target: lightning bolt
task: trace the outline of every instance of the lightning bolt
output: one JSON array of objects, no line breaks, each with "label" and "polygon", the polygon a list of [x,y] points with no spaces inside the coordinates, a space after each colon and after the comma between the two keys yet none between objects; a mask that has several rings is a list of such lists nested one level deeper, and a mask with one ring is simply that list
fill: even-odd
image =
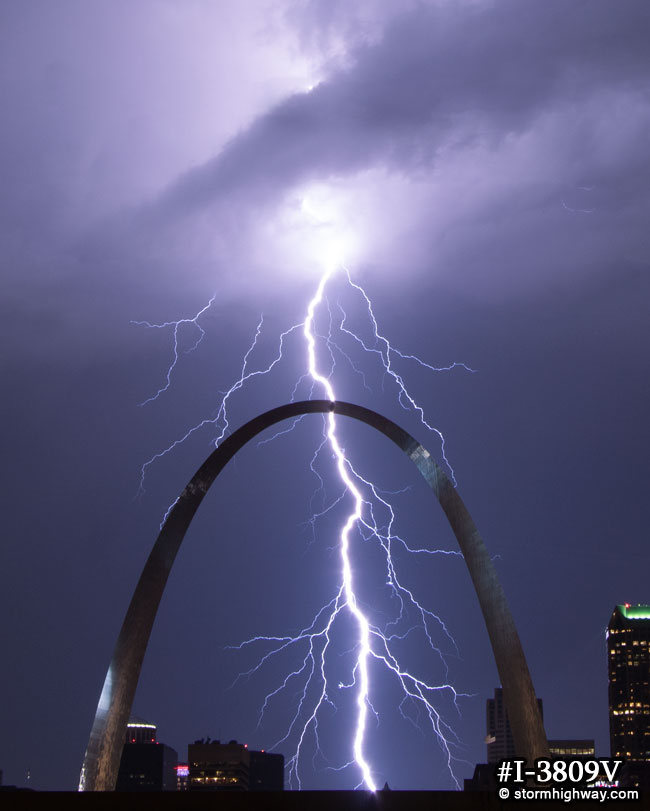
[{"label": "lightning bolt", "polygon": [[143,406],[158,399],[159,396],[169,389],[171,382],[171,376],[179,360],[179,332],[184,325],[192,325],[199,333],[195,343],[190,347],[184,351],[188,354],[195,350],[201,342],[205,335],[205,331],[198,322],[200,317],[211,307],[216,297],[216,295],[209,300],[207,305],[197,312],[194,317],[187,319],[181,319],[174,321],[157,324],[153,324],[147,321],[130,321],[133,325],[144,326],[151,329],[165,329],[169,327],[173,328],[173,359],[166,375],[166,381],[164,385],[160,387],[156,393],[139,404]]},{"label": "lightning bolt", "polygon": [[[447,673],[444,656],[434,643],[431,627],[436,626],[454,643],[442,619],[421,604],[399,577],[393,551],[396,544],[410,554],[461,554],[449,551],[414,548],[393,531],[396,512],[377,486],[363,476],[352,466],[338,437],[334,411],[324,417],[323,437],[309,464],[320,483],[317,492],[325,496],[325,484],[315,465],[326,449],[334,461],[343,492],[312,515],[310,522],[313,531],[317,520],[345,500],[353,502],[337,538],[341,577],[334,595],[297,634],[290,636],[256,636],[230,648],[239,650],[252,645],[264,644],[270,647],[254,667],[239,677],[251,676],[274,657],[286,650],[303,647],[301,662],[265,697],[259,716],[258,727],[272,700],[296,681],[300,683],[298,704],[284,735],[269,748],[276,749],[291,738],[297,740],[294,753],[288,761],[289,781],[301,789],[300,760],[311,732],[319,752],[319,717],[326,706],[335,708],[334,690],[326,671],[334,627],[344,615],[353,622],[354,632],[354,661],[348,681],[338,681],[337,689],[355,691],[356,714],[349,761],[333,769],[338,770],[354,767],[359,775],[359,785],[374,792],[378,786],[366,753],[369,714],[379,719],[371,697],[371,674],[373,666],[381,666],[393,675],[403,694],[399,709],[405,719],[411,720],[404,709],[410,701],[423,710],[445,756],[448,770],[457,788],[452,751],[459,741],[436,707],[436,698],[443,693],[449,695],[458,711],[457,699],[461,696],[450,683],[431,684],[401,666],[394,647],[417,629],[423,632],[427,645],[440,659]],[[301,384],[308,382],[310,398],[318,389],[334,404],[336,397],[331,380],[336,367],[335,353],[347,360],[369,389],[365,376],[333,336],[334,327],[369,355],[379,360],[385,378],[394,383],[401,407],[415,412],[422,425],[439,438],[442,456],[455,482],[454,473],[446,456],[444,435],[426,420],[424,411],[409,392],[402,376],[395,369],[396,358],[413,362],[431,371],[450,371],[456,368],[475,371],[461,362],[437,368],[415,356],[398,351],[380,332],[370,299],[345,266],[341,265],[324,272],[308,305],[305,320],[280,333],[276,355],[268,365],[252,369],[252,358],[265,323],[262,316],[243,360],[239,376],[224,393],[215,415],[190,428],[185,434],[145,462],[141,471],[141,490],[148,467],[207,425],[216,430],[215,445],[220,443],[229,430],[228,408],[230,399],[253,377],[268,375],[283,358],[285,342],[302,332],[306,350],[306,370],[297,380],[290,399],[294,400]],[[385,558],[386,584],[397,601],[399,612],[383,629],[371,621],[356,590],[350,549],[357,539],[378,542]],[[334,274],[341,274],[349,287],[361,297],[371,325],[371,341],[362,339],[348,324],[348,317],[341,304],[337,304],[338,322],[324,293]],[[214,302],[214,297],[194,317],[161,324],[134,322],[152,328],[173,329],[173,357],[163,386],[142,404],[153,402],[168,389],[179,358],[179,329],[191,323],[200,333],[190,352],[197,347],[205,333],[197,321]],[[330,326],[326,334],[319,334],[315,328],[316,313],[326,303]],[[328,374],[323,373],[316,354],[319,341],[326,346],[331,362]],[[292,425],[260,443],[270,442],[291,431],[302,418],[297,418]],[[405,631],[401,630],[414,613],[418,620]]]},{"label": "lightning bolt", "polygon": [[[358,627],[359,639],[359,652],[355,668],[360,681],[357,696],[358,717],[353,747],[354,756],[363,776],[363,780],[370,790],[375,791],[376,787],[364,754],[364,745],[367,714],[370,705],[369,697],[368,659],[371,654],[370,638],[371,628],[367,618],[357,605],[349,553],[350,541],[350,532],[362,517],[363,499],[350,474],[354,474],[337,439],[334,413],[330,411],[328,418],[327,438],[336,458],[337,470],[348,492],[352,494],[354,501],[354,510],[348,517],[340,535],[340,547],[342,571],[342,596],[345,605],[355,618]],[[329,400],[333,403],[336,398],[332,387],[328,379],[320,375],[316,367],[315,346],[315,339],[312,331],[315,307],[321,302],[325,286],[331,273],[326,273],[322,278],[315,295],[309,304],[303,332],[307,341],[309,373],[313,380],[323,387]]]}]

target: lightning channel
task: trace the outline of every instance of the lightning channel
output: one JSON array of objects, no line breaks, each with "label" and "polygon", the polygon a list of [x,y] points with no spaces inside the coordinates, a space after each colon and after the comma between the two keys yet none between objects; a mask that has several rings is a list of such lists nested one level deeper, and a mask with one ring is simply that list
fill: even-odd
[{"label": "lightning channel", "polygon": [[133,320],[129,323],[139,326],[144,326],[150,329],[166,329],[171,327],[173,331],[173,359],[167,371],[164,385],[159,388],[157,392],[140,403],[141,407],[158,399],[164,392],[168,390],[171,384],[171,376],[179,360],[179,332],[184,325],[192,325],[198,332],[198,336],[193,345],[183,351],[187,354],[191,353],[199,346],[205,335],[205,331],[198,322],[200,318],[212,305],[216,297],[216,293],[204,307],[197,312],[192,318],[181,319],[157,324],[146,321],[139,321]]},{"label": "lightning channel", "polygon": [[[335,456],[338,473],[346,488],[354,500],[354,509],[349,515],[340,534],[340,548],[342,571],[342,590],[344,597],[344,604],[354,617],[358,628],[358,643],[359,649],[355,670],[359,680],[357,696],[357,722],[353,744],[354,758],[360,769],[365,785],[372,791],[376,791],[376,786],[364,750],[367,715],[369,706],[369,687],[368,660],[371,654],[370,639],[371,631],[369,621],[358,605],[355,591],[349,552],[351,530],[362,519],[363,499],[351,475],[352,471],[337,438],[335,417],[332,409],[327,416],[328,424],[327,434],[330,446]],[[309,372],[313,380],[322,386],[329,400],[334,403],[336,398],[333,388],[329,380],[320,374],[317,368],[313,330],[314,311],[322,299],[325,286],[331,275],[331,271],[324,274],[314,296],[309,304],[304,329],[307,346]]]},{"label": "lightning channel", "polygon": [[[441,747],[453,782],[460,788],[454,773],[454,749],[460,744],[452,728],[435,705],[442,693],[450,698],[457,712],[461,696],[450,683],[431,684],[403,666],[395,649],[399,643],[412,634],[421,632],[428,648],[439,658],[448,680],[447,660],[434,641],[434,627],[458,650],[442,618],[425,606],[401,578],[394,552],[397,546],[409,555],[461,555],[457,552],[412,546],[394,531],[396,516],[389,497],[351,463],[339,437],[333,408],[323,417],[323,434],[308,466],[319,482],[311,501],[312,515],[309,521],[315,541],[317,522],[337,506],[350,502],[336,545],[341,577],[329,599],[303,628],[291,636],[257,636],[230,647],[238,650],[263,644],[268,648],[255,665],[237,678],[249,678],[282,653],[299,649],[297,664],[267,694],[259,712],[258,727],[272,702],[285,691],[298,685],[298,701],[283,734],[269,749],[276,749],[291,740],[296,741],[287,765],[290,783],[301,789],[301,762],[311,734],[316,753],[320,752],[319,722],[325,707],[336,709],[335,691],[353,691],[355,714],[349,758],[342,765],[326,767],[337,771],[352,768],[358,773],[358,786],[376,792],[378,777],[368,758],[369,721],[379,724],[380,717],[372,699],[372,668],[382,668],[391,675],[403,694],[398,710],[405,719],[415,723],[407,711],[408,704],[423,711],[432,732]],[[264,328],[264,316],[260,318],[236,379],[223,394],[213,414],[199,422],[141,466],[140,491],[150,467],[202,429],[211,429],[213,445],[218,446],[230,430],[229,409],[231,400],[252,378],[270,375],[284,357],[287,343],[302,338],[306,352],[305,365],[291,392],[292,402],[306,382],[310,399],[315,395],[336,403],[333,381],[337,370],[337,357],[347,362],[369,391],[366,375],[334,336],[335,330],[361,348],[367,357],[378,359],[384,377],[395,385],[399,406],[416,414],[421,424],[439,439],[443,459],[455,483],[454,471],[447,457],[443,433],[427,421],[424,410],[409,391],[402,374],[396,368],[399,359],[436,373],[461,369],[472,374],[475,370],[461,362],[438,368],[411,354],[400,352],[380,331],[370,298],[362,286],[353,280],[348,268],[341,264],[323,272],[303,320],[280,333],[274,358],[266,365],[255,365],[253,359]],[[385,582],[398,608],[381,629],[371,618],[358,593],[352,562],[353,544],[377,542],[385,562]],[[338,301],[334,311],[325,291],[335,275],[342,277],[350,290],[360,297],[370,322],[371,340],[362,338],[349,324],[347,312]],[[158,324],[142,321],[132,323],[152,328],[170,328],[173,333],[173,356],[162,386],[141,405],[158,400],[169,388],[181,354],[179,334],[182,327],[192,325],[199,333],[189,351],[195,351],[206,334],[198,320],[214,303],[214,296],[194,317]],[[333,685],[327,671],[333,631],[345,615],[351,622],[355,633],[349,652],[354,654],[349,677]],[[340,493],[328,501],[318,462],[322,455],[332,457],[340,484]],[[316,313],[327,307],[328,328],[323,335],[316,330]],[[294,430],[303,417],[298,417],[287,427],[258,444],[274,441]],[[325,346],[329,360],[326,372],[318,356],[319,343]],[[316,499],[321,498],[321,507],[315,510]],[[173,505],[163,516],[161,528]]]}]

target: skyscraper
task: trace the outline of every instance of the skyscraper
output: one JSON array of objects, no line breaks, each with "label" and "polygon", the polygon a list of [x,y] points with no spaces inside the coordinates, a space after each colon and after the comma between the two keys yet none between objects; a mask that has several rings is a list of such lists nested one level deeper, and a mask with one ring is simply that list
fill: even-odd
[{"label": "skyscraper", "polygon": [[[464,781],[465,791],[493,791],[498,788],[495,765],[504,759],[510,760],[521,756],[516,753],[514,742],[503,698],[503,688],[495,688],[494,698],[486,700],[486,739],[488,764],[476,764],[473,777]],[[548,738],[549,753],[551,757],[562,759],[595,758],[595,743],[593,739],[552,739]],[[543,717],[543,699],[537,698],[540,715]]]},{"label": "skyscraper", "polygon": [[[521,753],[516,753],[511,729],[503,697],[503,688],[495,688],[493,699],[488,699],[486,703],[486,727],[487,733],[486,738],[488,763],[497,764],[503,759],[511,759]],[[543,718],[543,707],[542,700],[537,698],[541,718]]]},{"label": "skyscraper", "polygon": [[607,632],[608,648],[609,708],[611,757],[622,758],[631,763],[650,763],[650,605],[616,605],[609,623]]},{"label": "skyscraper", "polygon": [[177,762],[177,752],[170,747],[158,742],[156,725],[132,716],[128,724],[119,767],[116,790],[121,791],[171,791],[176,789],[176,778],[175,769]]}]

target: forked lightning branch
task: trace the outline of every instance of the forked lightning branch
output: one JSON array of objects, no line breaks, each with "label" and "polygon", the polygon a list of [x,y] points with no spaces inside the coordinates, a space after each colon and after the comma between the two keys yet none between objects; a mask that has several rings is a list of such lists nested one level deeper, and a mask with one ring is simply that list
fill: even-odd
[{"label": "forked lightning branch", "polygon": [[[412,720],[407,712],[408,704],[417,708],[441,748],[453,782],[459,787],[454,771],[454,749],[459,743],[448,720],[439,709],[443,695],[457,707],[458,694],[450,683],[433,683],[401,664],[398,652],[399,642],[417,626],[427,646],[444,662],[443,654],[433,641],[437,632],[450,637],[442,619],[421,602],[400,576],[394,550],[415,555],[458,554],[453,552],[412,547],[394,531],[395,515],[393,507],[372,481],[363,477],[340,443],[333,411],[325,417],[322,438],[318,441],[311,468],[315,474],[314,461],[327,448],[344,492],[328,508],[344,499],[351,506],[338,534],[339,582],[334,585],[332,598],[293,636],[256,636],[235,647],[265,646],[256,666],[248,674],[263,668],[278,653],[295,651],[296,667],[264,697],[261,715],[283,691],[298,689],[298,704],[273,748],[291,747],[287,773],[291,785],[301,788],[301,764],[308,746],[319,748],[319,721],[323,711],[336,706],[336,695],[340,690],[353,691],[355,712],[352,738],[339,749],[348,753],[347,759],[332,768],[357,772],[354,784],[375,791],[380,777],[374,769],[368,751],[371,736],[380,734],[378,707],[382,699],[373,688],[373,672],[382,667],[391,677],[403,695],[399,708],[405,720]],[[282,362],[288,341],[304,341],[305,362],[292,393],[292,402],[302,380],[310,381],[310,397],[335,401],[336,366],[334,351],[347,359],[366,385],[362,372],[337,342],[336,333],[352,341],[366,364],[380,363],[385,379],[392,383],[399,406],[414,413],[423,426],[438,437],[442,457],[453,479],[442,433],[430,424],[397,369],[397,362],[414,363],[431,371],[448,371],[457,367],[474,371],[460,362],[437,368],[414,355],[401,353],[380,332],[369,296],[340,262],[325,271],[306,309],[305,320],[282,332],[273,360],[261,369],[253,366],[255,350],[262,336],[263,318],[259,322],[252,343],[243,358],[240,375],[225,393],[213,416],[198,423],[143,465],[141,479],[143,488],[148,467],[202,428],[212,428],[217,447],[230,430],[229,410],[232,398],[254,377],[271,376],[276,366]],[[373,541],[383,553],[387,585],[396,599],[397,613],[381,628],[373,622],[359,600],[351,552],[354,543]],[[345,310],[338,304],[335,317],[326,292],[334,277],[346,284],[367,315],[372,339],[364,338],[350,328]],[[189,324],[197,331],[190,351],[197,348],[205,334],[199,319],[214,303],[214,298],[193,317],[165,323],[133,322],[152,328],[169,328],[173,335],[173,357],[162,387],[142,405],[155,401],[172,385],[174,372],[179,359],[179,329]],[[337,625],[354,628],[350,648],[354,651],[353,663],[346,679],[328,680],[328,656],[333,656],[332,636]],[[320,334],[314,325],[320,312],[330,324],[326,334]],[[408,621],[412,627],[401,627]]]}]

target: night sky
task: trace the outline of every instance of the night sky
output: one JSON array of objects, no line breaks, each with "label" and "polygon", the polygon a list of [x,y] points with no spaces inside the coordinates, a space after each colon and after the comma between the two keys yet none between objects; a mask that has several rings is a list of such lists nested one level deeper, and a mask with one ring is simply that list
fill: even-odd
[{"label": "night sky", "polygon": [[[645,0],[475,0],[414,2],[127,0],[5,0],[0,10],[0,235],[2,270],[2,499],[0,764],[6,784],[74,790],[101,687],[124,613],[165,511],[211,450],[220,427],[209,423],[149,468],[139,493],[141,466],[203,420],[213,421],[264,316],[248,370],[263,369],[275,358],[281,332],[302,322],[330,254],[342,249],[352,279],[371,297],[379,329],[401,352],[437,367],[468,364],[438,373],[394,355],[394,367],[444,441],[459,489],[497,565],[526,653],[550,738],[595,738],[598,756],[609,756],[605,627],[616,602],[648,603],[650,242],[650,7]],[[187,743],[206,736],[268,749],[288,732],[302,689],[294,678],[257,725],[265,696],[303,663],[304,647],[272,657],[258,672],[245,676],[270,646],[232,647],[256,635],[286,636],[301,630],[336,592],[340,577],[337,541],[346,499],[312,524],[309,517],[336,501],[343,491],[326,450],[315,461],[325,489],[308,467],[322,440],[322,418],[312,415],[269,444],[250,443],[225,470],[204,502],[178,556],[151,638],[134,707],[184,759]],[[485,756],[485,702],[499,682],[477,601],[461,557],[407,553],[395,555],[403,581],[447,627],[431,621],[431,632],[447,663],[429,649],[419,627],[399,647],[408,666],[435,685],[450,681],[462,695],[455,706],[443,690],[438,705],[450,732],[453,771],[461,782]],[[441,460],[441,440],[399,403],[396,384],[340,323],[374,347],[366,304],[338,270],[316,319],[320,363],[341,398],[373,408],[401,424]],[[366,749],[376,780],[397,789],[453,789],[445,754],[419,709],[401,702],[394,679],[376,668]],[[397,516],[394,530],[413,547],[454,551],[456,542],[437,504],[410,462],[385,439],[350,421],[340,424],[341,440],[356,468],[390,498]],[[355,626],[348,618],[332,644],[332,705],[323,708],[320,755],[308,734],[300,774],[303,788],[355,788],[358,769],[335,770],[351,759],[352,691],[346,688]],[[289,400],[306,367],[305,341],[298,329],[287,338],[282,362],[228,398],[230,427]],[[397,610],[376,545],[354,535],[360,602],[377,625],[387,627]],[[174,351],[174,328],[150,329],[131,322],[191,319],[215,296],[197,327],[179,326],[179,361],[158,400],[139,406],[164,386]],[[296,729],[277,749],[289,758],[296,747]],[[310,397],[310,381],[302,378],[295,396]]]}]

